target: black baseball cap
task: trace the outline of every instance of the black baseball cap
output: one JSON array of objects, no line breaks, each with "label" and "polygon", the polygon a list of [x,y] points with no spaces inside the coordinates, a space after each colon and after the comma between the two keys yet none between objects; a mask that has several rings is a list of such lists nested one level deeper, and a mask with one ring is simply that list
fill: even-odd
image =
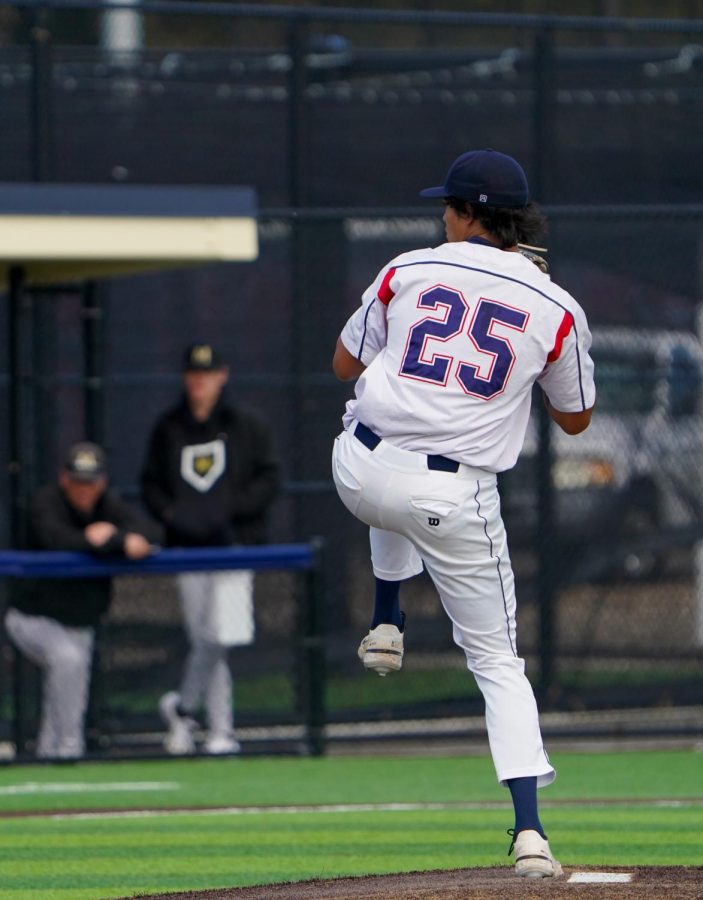
[{"label": "black baseball cap", "polygon": [[183,367],[184,371],[212,371],[222,368],[226,365],[218,351],[208,343],[196,343],[188,346],[185,351],[183,361]]},{"label": "black baseball cap", "polygon": [[89,442],[80,442],[73,445],[69,450],[63,467],[73,480],[85,482],[95,481],[106,475],[107,471],[106,455],[103,449],[96,444]]},{"label": "black baseball cap", "polygon": [[529,201],[529,193],[526,175],[519,163],[511,157],[492,149],[467,151],[456,159],[450,167],[443,185],[422,190],[420,196],[430,198],[455,197],[469,202],[484,204],[495,207],[516,208],[525,206]]}]

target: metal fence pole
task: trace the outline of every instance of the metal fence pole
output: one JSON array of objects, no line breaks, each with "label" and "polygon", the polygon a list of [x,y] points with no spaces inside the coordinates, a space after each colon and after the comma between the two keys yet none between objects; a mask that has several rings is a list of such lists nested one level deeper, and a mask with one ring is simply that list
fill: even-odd
[{"label": "metal fence pole", "polygon": [[8,429],[9,449],[9,463],[8,467],[10,510],[10,544],[15,547],[22,546],[23,517],[22,477],[21,479],[23,449],[22,430],[24,419],[22,404],[22,331],[21,326],[24,289],[24,270],[18,266],[11,269],[9,275],[8,310],[8,323],[9,413]]},{"label": "metal fence pole", "polygon": [[302,627],[302,666],[301,679],[303,715],[305,726],[307,753],[312,756],[324,755],[325,747],[324,729],[326,722],[326,682],[324,617],[325,601],[324,574],[324,540],[318,537],[311,541],[314,554],[313,566],[306,572],[305,589],[302,600],[303,604]]},{"label": "metal fence pole", "polygon": [[[9,398],[8,432],[9,450],[8,478],[9,482],[10,528],[10,544],[14,547],[20,546],[22,525],[24,518],[21,494],[21,448],[20,427],[22,419],[20,383],[21,379],[19,332],[20,314],[24,273],[20,267],[13,267],[9,272],[8,313],[7,331],[8,337]],[[12,658],[12,703],[13,737],[17,755],[23,754],[27,737],[23,699],[24,695],[20,652],[13,648]],[[13,586],[11,581],[8,585],[8,594],[11,601]]]},{"label": "metal fence pole", "polygon": [[[9,420],[9,462],[10,530],[9,542],[14,547],[26,547],[28,486],[25,473],[28,460],[27,434],[29,407],[29,399],[27,395],[26,343],[31,334],[27,312],[27,304],[31,304],[31,297],[24,287],[24,270],[20,267],[13,267],[9,274],[8,313]],[[25,753],[29,730],[30,699],[36,696],[37,683],[32,668],[24,659],[20,651],[14,649],[12,656],[13,700],[13,736],[17,755],[20,759]],[[17,587],[12,581],[8,583],[8,603],[12,603],[12,593]]]},{"label": "metal fence pole", "polygon": [[33,22],[30,32],[32,69],[30,103],[32,180],[41,182],[51,180],[53,164],[52,78],[51,35],[46,23],[46,9],[38,9],[32,13]]},{"label": "metal fence pole", "polygon": [[[554,492],[552,478],[553,451],[551,438],[552,422],[542,400],[541,390],[536,392],[538,432],[537,469],[537,552],[538,564],[536,592],[539,609],[539,652],[540,668],[538,692],[542,700],[548,701],[552,690],[554,674],[556,594],[557,590],[557,571],[555,564],[556,533],[554,511]],[[556,72],[553,56],[553,36],[550,30],[544,28],[535,35],[534,56],[533,177],[533,194],[543,203],[550,199],[556,153],[553,95]]]},{"label": "metal fence pole", "polygon": [[[83,355],[83,391],[85,414],[85,438],[101,445],[105,443],[104,360],[104,309],[101,299],[99,286],[92,281],[83,285],[81,291],[81,308]],[[102,713],[106,685],[101,671],[102,629],[99,625],[95,630],[89,691],[89,701],[85,719],[86,745],[91,749],[99,749],[104,742],[103,736]]]},{"label": "metal fence pole", "polygon": [[[305,316],[307,306],[305,294],[305,274],[303,266],[304,223],[293,216],[290,223],[291,257],[291,313],[290,358],[292,394],[291,401],[291,476],[294,481],[302,480],[304,467],[303,453],[304,415],[304,387],[306,328]],[[306,78],[304,45],[307,29],[303,23],[296,21],[290,23],[288,34],[290,65],[288,81],[288,186],[289,204],[295,210],[307,201],[306,157],[306,137],[307,131],[305,93]],[[303,539],[303,497],[297,494],[293,500],[293,525],[295,539]]]},{"label": "metal fence pole", "polygon": [[56,439],[58,418],[59,414],[56,401],[56,388],[53,379],[55,373],[57,336],[56,305],[51,297],[43,293],[40,288],[32,290],[34,299],[32,333],[32,350],[34,377],[32,388],[33,439],[34,463],[32,474],[27,473],[27,484],[32,493],[37,486],[52,478],[56,469]]},{"label": "metal fence pole", "polygon": [[[40,479],[45,473],[41,471],[42,455],[46,452],[45,441],[37,452],[32,441],[23,441],[26,433],[46,438],[48,432],[47,419],[49,414],[42,403],[43,386],[37,379],[37,373],[44,375],[43,333],[36,334],[37,325],[41,329],[43,324],[40,320],[43,312],[38,291],[26,290],[18,307],[30,313],[25,323],[17,319],[17,330],[12,339],[17,341],[17,352],[21,358],[23,354],[31,360],[31,372],[28,365],[18,389],[21,397],[19,401],[24,407],[17,425],[21,433],[19,440],[26,444],[21,449],[21,468],[18,473],[19,491],[26,499],[37,487]],[[47,10],[41,7],[32,11],[30,34],[31,79],[29,101],[31,179],[35,182],[46,182],[52,180],[53,170],[52,74],[51,34],[47,25]],[[25,522],[17,522],[17,534],[24,538]],[[24,350],[25,341],[29,342],[30,354]],[[31,397],[26,389],[30,381],[32,385]],[[25,363],[19,362],[24,369]]]},{"label": "metal fence pole", "polygon": [[104,379],[104,308],[101,300],[99,286],[94,282],[88,282],[83,287],[81,294],[81,307],[83,354],[83,386],[85,410],[85,430],[87,439],[104,445],[105,437]]}]

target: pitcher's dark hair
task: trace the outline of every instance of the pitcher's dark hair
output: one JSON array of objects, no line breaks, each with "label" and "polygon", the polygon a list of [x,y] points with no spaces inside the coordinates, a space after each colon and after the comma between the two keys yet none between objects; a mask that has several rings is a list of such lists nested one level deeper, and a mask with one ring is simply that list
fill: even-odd
[{"label": "pitcher's dark hair", "polygon": [[447,197],[444,202],[461,215],[468,212],[479,221],[490,234],[498,239],[501,249],[512,247],[519,243],[535,245],[547,231],[547,221],[535,203],[531,202],[524,207],[514,208],[494,207],[465,201],[455,197]]}]

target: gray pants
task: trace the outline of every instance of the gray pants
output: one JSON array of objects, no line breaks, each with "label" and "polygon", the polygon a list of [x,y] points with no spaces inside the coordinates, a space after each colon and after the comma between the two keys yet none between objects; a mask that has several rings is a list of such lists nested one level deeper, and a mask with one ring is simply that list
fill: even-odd
[{"label": "gray pants", "polygon": [[[208,728],[211,736],[230,735],[233,728],[233,683],[227,656],[229,646],[251,643],[253,636],[253,615],[252,611],[253,573],[243,571],[234,573],[187,573],[178,576],[177,581],[182,607],[184,623],[190,647],[179,692],[181,707],[194,714],[204,700]],[[230,583],[223,590],[223,580]]]},{"label": "gray pants", "polygon": [[77,758],[84,754],[84,720],[88,701],[89,685],[94,638],[94,629],[90,627],[69,627],[49,617],[28,615],[10,607],[5,618],[6,630],[15,645],[33,662],[43,670],[43,680],[40,728],[37,743],[37,756],[43,758]]},{"label": "gray pants", "polygon": [[216,644],[196,639],[191,643],[180,688],[180,701],[183,708],[191,712],[196,712],[204,699],[208,729],[212,735],[225,735],[231,733],[233,726],[233,685],[227,657],[227,648]]}]

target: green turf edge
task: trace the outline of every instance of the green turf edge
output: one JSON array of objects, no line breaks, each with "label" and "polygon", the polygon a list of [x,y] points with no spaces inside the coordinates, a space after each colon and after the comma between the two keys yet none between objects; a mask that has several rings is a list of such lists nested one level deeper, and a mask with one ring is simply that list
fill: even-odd
[{"label": "green turf edge", "polygon": [[[492,764],[488,756],[454,757],[360,757],[280,758],[267,757],[142,761],[40,766],[11,766],[0,768],[0,809],[4,811],[37,811],[41,810],[242,805],[306,805],[366,802],[436,802],[509,801],[508,793],[498,785]],[[634,798],[703,798],[703,752],[692,750],[605,753],[553,753],[558,780],[539,794],[545,800]],[[61,790],[61,784],[95,785],[95,789],[79,793]],[[131,791],[109,790],[106,785],[132,783]],[[50,793],[42,793],[42,785],[52,785]],[[146,783],[156,789],[139,788]]]}]

